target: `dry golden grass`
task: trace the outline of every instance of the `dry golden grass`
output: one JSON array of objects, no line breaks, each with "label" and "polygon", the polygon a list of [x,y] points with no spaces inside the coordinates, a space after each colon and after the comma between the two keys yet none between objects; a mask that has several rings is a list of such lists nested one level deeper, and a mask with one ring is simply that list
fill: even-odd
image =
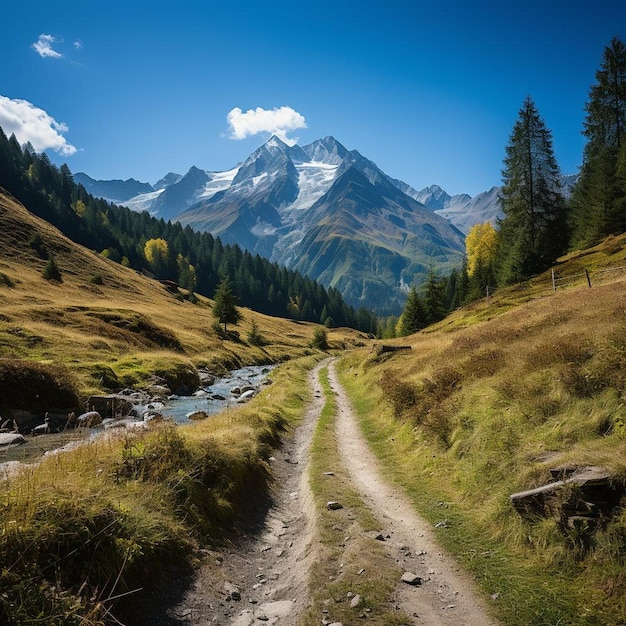
[{"label": "dry golden grass", "polygon": [[[608,468],[617,483],[626,484],[626,275],[617,272],[588,288],[585,282],[552,292],[549,274],[456,312],[441,323],[415,335],[391,343],[412,346],[410,351],[395,352],[357,351],[343,360],[343,381],[351,391],[370,441],[385,463],[389,474],[404,485],[423,514],[434,523],[447,517],[451,527],[440,536],[493,595],[497,593],[503,621],[508,624],[625,624],[626,511],[619,509],[609,523],[591,538],[592,550],[586,550],[574,530],[564,533],[555,519],[534,524],[522,520],[510,504],[508,495],[549,482],[551,467],[597,465]],[[561,263],[559,271],[576,273],[583,265],[597,269],[619,264],[624,257],[624,236],[583,255],[573,255]]]},{"label": "dry golden grass", "polygon": [[[158,282],[104,258],[94,252],[74,244],[48,223],[35,217],[0,190],[0,358],[13,358],[65,366],[74,378],[77,391],[83,396],[106,389],[101,372],[111,370],[113,381],[121,386],[142,385],[169,364],[193,367],[202,366],[217,372],[248,364],[278,362],[309,352],[315,325],[261,315],[243,308],[243,320],[233,329],[239,333],[240,340],[221,340],[212,329],[214,321],[209,300],[199,296],[199,304],[192,304],[179,294],[172,295]],[[47,262],[30,244],[34,235],[39,237],[46,252],[53,255],[61,272],[62,282],[48,281],[41,276]],[[363,341],[361,334],[346,330],[329,330],[330,347],[347,347]],[[263,347],[254,346],[246,340],[254,321],[266,342]],[[3,397],[2,404],[11,400]]]}]

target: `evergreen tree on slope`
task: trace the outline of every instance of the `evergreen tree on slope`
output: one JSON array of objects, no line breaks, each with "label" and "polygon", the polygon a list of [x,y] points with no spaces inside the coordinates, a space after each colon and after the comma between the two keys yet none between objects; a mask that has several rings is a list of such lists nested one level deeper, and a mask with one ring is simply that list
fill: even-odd
[{"label": "evergreen tree on slope", "polygon": [[503,184],[500,198],[504,217],[498,223],[499,246],[497,264],[499,282],[505,284],[521,281],[545,269],[561,254],[565,251],[569,240],[566,206],[560,183],[561,175],[553,150],[551,133],[545,124],[531,98],[527,96],[512,131],[506,153],[502,174]]},{"label": "evergreen tree on slope", "polygon": [[241,319],[241,314],[236,307],[237,297],[233,291],[228,277],[224,277],[218,286],[214,296],[213,311],[213,315],[220,324],[223,324],[225,336],[227,332],[227,324],[237,324]]},{"label": "evergreen tree on slope", "polygon": [[584,247],[595,243],[605,236],[626,231],[626,46],[616,36],[605,49],[600,67],[596,74],[596,83],[590,88],[583,133],[587,140],[584,150],[580,178],[573,192],[571,201],[573,222],[572,247]]}]

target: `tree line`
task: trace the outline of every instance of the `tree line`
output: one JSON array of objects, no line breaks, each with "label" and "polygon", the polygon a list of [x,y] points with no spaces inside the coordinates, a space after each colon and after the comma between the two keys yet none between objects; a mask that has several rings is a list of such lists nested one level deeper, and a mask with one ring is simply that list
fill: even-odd
[{"label": "tree line", "polygon": [[558,257],[570,250],[582,249],[595,245],[605,237],[626,232],[626,46],[615,36],[605,49],[585,106],[585,117],[582,133],[586,140],[580,172],[570,198],[566,201],[561,184],[562,176],[554,153],[551,134],[530,95],[524,100],[505,150],[500,198],[502,214],[495,227],[488,223],[475,225],[466,236],[466,258],[462,268],[448,277],[439,278],[432,274],[420,291],[412,288],[399,321],[393,329],[387,328],[386,333],[410,334],[444,317],[452,309],[482,297],[498,287],[523,281],[549,268]]},{"label": "tree line", "polygon": [[149,273],[158,279],[174,281],[187,291],[192,302],[196,293],[213,298],[220,283],[227,278],[237,298],[238,304],[269,315],[319,323],[329,326],[347,326],[375,335],[378,331],[378,320],[372,312],[364,308],[356,309],[346,304],[338,290],[332,287],[326,288],[313,280],[234,245],[225,245],[217,237],[153,217],[146,212],[136,212],[89,195],[83,186],[75,183],[67,164],[56,167],[45,153],[38,154],[31,145],[21,146],[13,133],[9,138],[0,127],[0,184],[33,213],[54,225],[73,241],[131,268]]}]

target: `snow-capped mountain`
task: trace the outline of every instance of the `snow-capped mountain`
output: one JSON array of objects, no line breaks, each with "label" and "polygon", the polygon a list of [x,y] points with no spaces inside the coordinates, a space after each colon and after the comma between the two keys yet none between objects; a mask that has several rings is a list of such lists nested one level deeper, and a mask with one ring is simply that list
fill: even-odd
[{"label": "snow-capped mountain", "polygon": [[[185,175],[170,173],[153,186],[130,179],[126,181],[94,181],[82,173],[75,176],[90,192],[137,210],[146,210],[158,217],[179,222],[220,237],[223,242],[234,244],[310,276],[325,285],[337,288],[349,304],[374,308],[380,314],[397,313],[401,310],[408,285],[419,284],[432,269],[445,274],[461,263],[464,251],[464,236],[474,224],[487,221],[495,224],[500,214],[499,186],[472,197],[466,194],[451,196],[436,184],[418,191],[402,181],[391,178],[356,150],[349,151],[332,136],[301,146],[289,146],[276,137],[272,137],[235,168],[220,172],[208,172],[193,166]],[[564,190],[568,192],[577,177],[563,177]],[[141,192],[130,198],[133,189]]]},{"label": "snow-capped mountain", "polygon": [[376,309],[380,313],[398,313],[403,305],[407,285],[421,283],[432,267],[443,273],[461,264],[464,250],[464,235],[448,221],[437,215],[404,192],[399,181],[394,181],[369,160],[355,150],[350,151],[331,136],[303,146],[289,146],[274,136],[236,167],[222,172],[209,172],[193,167],[183,176],[171,173],[144,192],[120,202],[130,208],[148,211],[158,217],[173,220],[220,237],[223,242],[236,244],[338,289],[349,304]]},{"label": "snow-capped mountain", "polygon": [[304,146],[288,146],[275,136],[246,158],[225,188],[206,189],[199,201],[175,217],[178,221],[195,229],[213,233],[226,243],[234,243],[336,288],[350,304],[368,306],[384,312],[398,312],[404,299],[403,286],[421,281],[433,266],[446,273],[461,262],[464,250],[463,235],[457,228],[404,193],[373,163],[355,151],[349,151],[331,136]]}]

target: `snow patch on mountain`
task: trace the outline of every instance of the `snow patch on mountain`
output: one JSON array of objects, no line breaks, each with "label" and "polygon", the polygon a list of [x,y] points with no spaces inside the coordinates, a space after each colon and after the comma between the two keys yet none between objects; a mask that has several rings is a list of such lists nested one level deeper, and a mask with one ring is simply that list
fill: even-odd
[{"label": "snow patch on mountain", "polygon": [[251,229],[251,233],[257,237],[262,238],[275,235],[278,229],[274,226],[260,219],[258,219],[255,225]]},{"label": "snow patch on mountain", "polygon": [[197,197],[199,199],[208,199],[217,193],[226,189],[232,184],[232,182],[239,170],[239,166],[232,169],[221,172],[206,172],[209,178],[204,187]]},{"label": "snow patch on mountain", "polygon": [[138,195],[120,204],[134,211],[141,212],[145,211],[149,212],[153,212],[153,207],[157,198],[165,191],[165,187],[156,191]]},{"label": "snow patch on mountain", "polygon": [[298,173],[298,183],[299,193],[296,199],[291,206],[292,209],[305,210],[309,208],[328,191],[336,177],[338,165],[317,161],[311,161],[313,162],[296,164],[296,169]]}]

